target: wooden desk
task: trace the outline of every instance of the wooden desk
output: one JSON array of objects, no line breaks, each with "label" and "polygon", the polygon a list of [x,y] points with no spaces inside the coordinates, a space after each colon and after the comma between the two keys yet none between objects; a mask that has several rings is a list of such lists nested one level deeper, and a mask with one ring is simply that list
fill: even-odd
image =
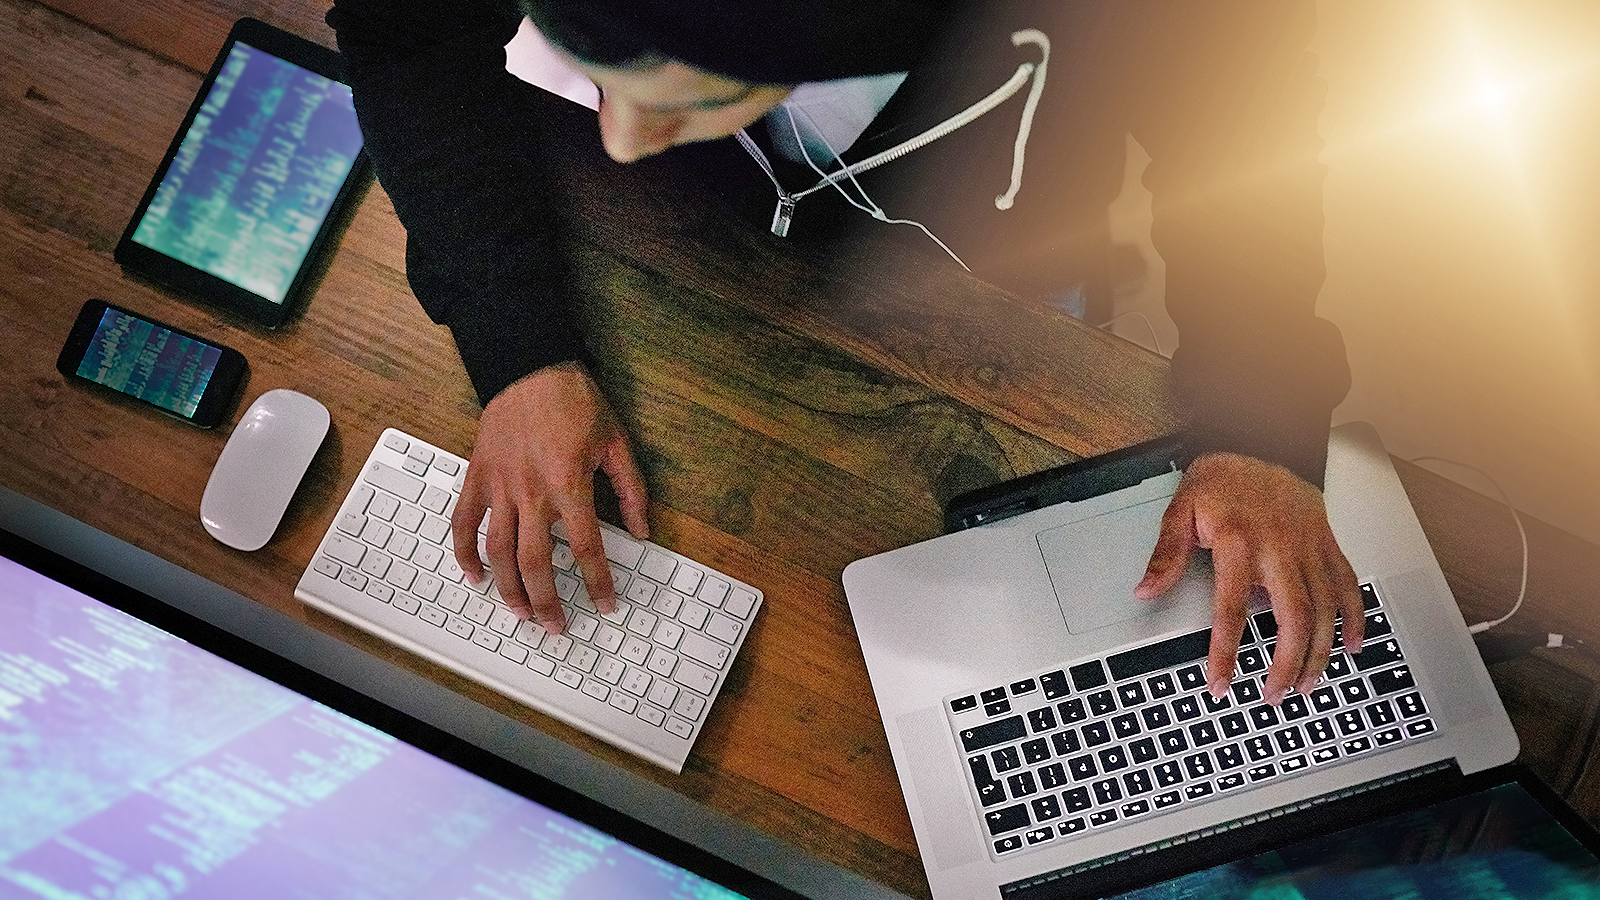
[{"label": "wooden desk", "polygon": [[[0,374],[0,483],[757,827],[914,897],[928,892],[838,577],[850,560],[936,534],[940,502],[959,490],[1152,437],[1173,425],[1160,390],[1166,361],[1067,318],[1021,305],[979,282],[932,273],[887,249],[869,265],[824,267],[760,238],[724,257],[695,246],[696,221],[643,221],[623,208],[586,217],[575,248],[607,389],[635,437],[652,490],[654,539],[763,587],[768,600],[683,776],[673,777],[297,604],[290,592],[382,427],[398,425],[466,456],[479,411],[447,333],[425,320],[404,282],[403,233],[381,188],[371,187],[305,315],[275,333],[248,328],[123,277],[109,253],[233,19],[247,13],[331,45],[321,2],[0,0]],[[275,540],[253,555],[211,541],[197,522],[200,495],[228,428],[208,433],[106,400],[62,381],[53,358],[78,307],[88,297],[104,297],[241,349],[253,364],[245,402],[274,387],[299,388],[329,405],[335,427]],[[1591,817],[1600,812],[1600,775],[1589,762],[1600,712],[1599,665],[1577,653],[1541,652],[1493,668],[1523,735],[1528,760]],[[1405,465],[1402,473],[1470,620],[1492,617],[1515,591],[1515,534],[1499,509],[1433,475]],[[1536,525],[1530,607],[1518,621],[1600,643],[1590,606],[1600,570],[1596,549]],[[624,193],[644,198],[672,188],[641,178]]]}]

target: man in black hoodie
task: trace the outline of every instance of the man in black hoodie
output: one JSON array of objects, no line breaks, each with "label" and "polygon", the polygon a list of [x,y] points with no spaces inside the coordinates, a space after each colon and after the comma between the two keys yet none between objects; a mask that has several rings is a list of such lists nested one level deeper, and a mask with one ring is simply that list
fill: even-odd
[{"label": "man in black hoodie", "polygon": [[[713,173],[724,196],[751,200],[756,228],[836,240],[898,220],[923,230],[933,253],[1013,292],[1051,303],[1104,289],[1108,204],[1121,184],[1125,134],[1132,133],[1153,157],[1144,179],[1155,197],[1154,240],[1167,265],[1167,303],[1184,340],[1172,370],[1193,457],[1168,511],[1140,595],[1154,598],[1174,586],[1197,547],[1211,550],[1216,568],[1212,690],[1225,691],[1251,590],[1267,590],[1281,631],[1266,690],[1269,701],[1316,683],[1342,615],[1346,648],[1359,647],[1362,615],[1354,576],[1330,533],[1320,493],[1330,413],[1349,386],[1341,339],[1313,310],[1322,278],[1318,114],[1322,92],[1306,44],[1316,28],[1310,2],[914,2],[910,0],[457,0],[338,0],[330,17],[348,64],[369,153],[408,233],[408,278],[428,314],[451,327],[485,410],[454,523],[458,561],[472,578],[484,575],[474,535],[492,507],[486,551],[508,605],[557,632],[565,625],[551,574],[549,525],[562,520],[596,603],[605,611],[615,601],[594,515],[593,474],[603,470],[616,490],[628,530],[645,536],[647,494],[625,435],[586,369],[584,344],[570,312],[542,153],[601,151],[620,164],[659,154],[694,166],[690,147],[737,137],[750,162]],[[569,65],[600,87],[597,129],[587,149],[550,123],[571,121],[567,102],[508,75],[504,50],[526,15]]]}]

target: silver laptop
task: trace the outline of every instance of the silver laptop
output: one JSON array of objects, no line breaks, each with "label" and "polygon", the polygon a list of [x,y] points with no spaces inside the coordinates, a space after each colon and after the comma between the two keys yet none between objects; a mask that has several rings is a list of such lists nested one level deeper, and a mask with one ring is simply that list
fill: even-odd
[{"label": "silver laptop", "polygon": [[[1519,750],[1515,735],[1381,441],[1371,427],[1357,423],[1334,430],[1324,491],[1333,530],[1362,583],[1367,618],[1364,650],[1352,658],[1336,649],[1322,685],[1272,708],[1259,695],[1277,629],[1265,605],[1252,612],[1231,693],[1220,701],[1210,698],[1203,673],[1211,612],[1211,573],[1198,564],[1169,596],[1153,603],[1133,598],[1180,473],[1170,466],[1038,508],[856,562],[844,572],[844,584],[935,899],[1108,895],[1128,871],[1164,877],[1266,846],[1275,838],[1330,829],[1351,806],[1399,808],[1443,782],[1510,762]],[[1078,484],[1102,484],[1091,462],[1076,474]]]}]

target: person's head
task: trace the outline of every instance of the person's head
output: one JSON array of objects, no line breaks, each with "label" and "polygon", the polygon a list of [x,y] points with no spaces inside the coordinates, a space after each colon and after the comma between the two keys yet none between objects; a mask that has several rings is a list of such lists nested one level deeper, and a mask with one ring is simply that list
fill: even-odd
[{"label": "person's head", "polygon": [[618,161],[630,162],[680,144],[729,136],[767,113],[798,83],[905,70],[911,66],[944,13],[943,0],[566,0],[519,0],[522,9],[544,36],[572,59],[601,89],[599,121],[606,152]]}]

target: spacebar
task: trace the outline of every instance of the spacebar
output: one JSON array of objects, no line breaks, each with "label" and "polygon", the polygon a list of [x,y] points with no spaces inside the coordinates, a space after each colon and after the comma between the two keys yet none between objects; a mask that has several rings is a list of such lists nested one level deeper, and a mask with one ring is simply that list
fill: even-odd
[{"label": "spacebar", "polygon": [[1114,681],[1135,677],[1185,663],[1203,659],[1208,655],[1212,629],[1206,628],[1109,656],[1106,661]]}]

